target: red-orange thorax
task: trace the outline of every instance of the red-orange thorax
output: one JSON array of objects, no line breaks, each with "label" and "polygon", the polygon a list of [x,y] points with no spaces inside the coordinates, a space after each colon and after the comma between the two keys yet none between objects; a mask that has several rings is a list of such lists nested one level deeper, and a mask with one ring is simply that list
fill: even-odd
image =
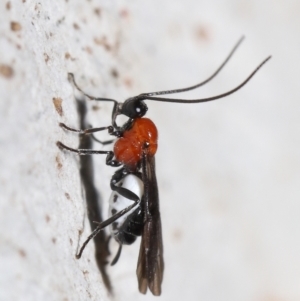
[{"label": "red-orange thorax", "polygon": [[114,146],[114,152],[116,160],[120,162],[125,165],[131,169],[135,169],[142,157],[142,154],[146,144],[147,144],[147,151],[150,156],[154,156],[156,152],[157,148],[157,144],[158,136],[157,128],[151,120],[147,118],[138,118],[133,121],[132,127],[124,132],[122,137],[117,140]]}]

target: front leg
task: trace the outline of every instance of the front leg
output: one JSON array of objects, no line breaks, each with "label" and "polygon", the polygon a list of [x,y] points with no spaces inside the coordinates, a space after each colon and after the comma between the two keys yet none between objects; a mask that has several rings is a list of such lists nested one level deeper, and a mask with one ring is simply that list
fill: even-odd
[{"label": "front leg", "polygon": [[59,141],[57,141],[56,145],[61,149],[65,149],[69,151],[77,153],[79,155],[85,155],[102,154],[106,154],[106,164],[113,167],[117,167],[121,165],[121,163],[116,160],[113,160],[114,154],[112,151],[93,150],[89,149],[77,149],[71,148],[65,145]]},{"label": "front leg", "polygon": [[115,131],[114,133],[114,128],[111,126],[95,128],[83,129],[85,130],[81,129],[82,130],[72,128],[63,123],[59,123],[59,126],[64,129],[70,131],[75,132],[82,135],[91,134],[92,138],[97,142],[103,145],[106,145],[114,142],[114,139],[110,140],[102,141],[96,138],[93,134],[93,133],[105,130],[108,130],[108,133],[111,135],[116,136]]},{"label": "front leg", "polygon": [[82,130],[72,128],[63,123],[59,123],[59,126],[64,129],[70,131],[75,132],[79,134],[85,135],[86,134],[91,134],[93,139],[94,140],[99,143],[103,145],[106,145],[114,142],[116,140],[114,139],[110,140],[102,141],[96,138],[93,134],[93,133],[105,130],[108,130],[108,133],[113,136],[118,137],[118,138],[122,136],[122,131],[118,130],[115,130],[113,126],[101,127],[97,128],[93,128],[85,129],[86,130],[80,129]]},{"label": "front leg", "polygon": [[81,134],[90,134],[101,131],[106,130],[108,130],[108,133],[112,135],[114,132],[114,130],[112,126],[103,127],[95,128],[91,128],[83,130],[82,129],[80,130],[69,127],[63,123],[59,123],[59,126],[64,129],[66,130],[75,132]]}]

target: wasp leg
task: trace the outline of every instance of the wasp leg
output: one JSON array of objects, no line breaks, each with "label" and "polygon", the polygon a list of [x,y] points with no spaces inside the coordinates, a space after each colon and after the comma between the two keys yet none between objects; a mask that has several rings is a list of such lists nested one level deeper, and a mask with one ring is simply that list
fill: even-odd
[{"label": "wasp leg", "polygon": [[123,167],[115,172],[111,180],[110,185],[112,191],[115,191],[122,196],[130,200],[134,201],[138,201],[139,199],[139,197],[134,193],[128,189],[122,187],[117,185],[116,184],[122,180],[127,174],[128,176],[128,171]]},{"label": "wasp leg", "polygon": [[113,102],[112,118],[112,122],[115,128],[118,128],[115,119],[116,121],[116,118],[119,113],[119,103],[115,100],[110,98],[98,97],[93,96],[86,93],[79,87],[74,78],[74,76],[72,73],[68,73],[68,78],[79,91],[84,95],[91,100],[100,101],[104,101]]},{"label": "wasp leg", "polygon": [[103,145],[107,145],[112,143],[116,140],[114,139],[104,141],[102,141],[98,139],[92,134],[91,133],[91,138],[95,141]]},{"label": "wasp leg", "polygon": [[122,187],[116,186],[111,182],[111,188],[114,192],[115,191],[122,196],[130,200],[134,201],[138,201],[139,199],[139,197],[134,193],[128,189]]},{"label": "wasp leg", "polygon": [[64,129],[70,131],[75,132],[79,134],[85,135],[86,134],[91,134],[92,139],[99,143],[103,145],[107,145],[112,143],[116,140],[115,139],[107,140],[106,141],[102,141],[96,138],[93,134],[93,133],[105,130],[108,130],[108,133],[111,135],[119,137],[119,133],[115,131],[114,130],[112,126],[103,127],[95,128],[91,128],[83,130],[82,129],[80,130],[72,128],[68,126],[63,123],[59,123],[59,126]]},{"label": "wasp leg", "polygon": [[112,151],[93,150],[89,149],[74,149],[69,147],[58,141],[57,141],[56,145],[61,149],[65,149],[69,151],[77,153],[79,155],[86,155],[101,154],[105,154],[107,155],[106,160],[106,164],[113,167],[117,167],[121,165],[121,163],[116,160],[113,160],[114,154]]},{"label": "wasp leg", "polygon": [[119,247],[117,253],[114,258],[110,265],[112,266],[115,265],[118,261],[120,257],[122,249],[122,245],[120,242]]},{"label": "wasp leg", "polygon": [[63,123],[59,123],[59,126],[64,129],[69,131],[76,132],[79,134],[90,134],[101,131],[106,130],[108,130],[108,133],[113,135],[114,133],[113,127],[111,126],[95,128],[91,128],[83,130],[82,129],[80,130],[69,127]]},{"label": "wasp leg", "polygon": [[76,258],[78,259],[81,258],[83,252],[85,248],[89,241],[95,237],[99,232],[107,226],[111,224],[116,220],[128,212],[140,203],[140,200],[139,197],[137,201],[134,201],[134,203],[122,210],[117,213],[106,220],[98,224],[97,228],[91,233],[83,244],[78,254],[76,254]]}]

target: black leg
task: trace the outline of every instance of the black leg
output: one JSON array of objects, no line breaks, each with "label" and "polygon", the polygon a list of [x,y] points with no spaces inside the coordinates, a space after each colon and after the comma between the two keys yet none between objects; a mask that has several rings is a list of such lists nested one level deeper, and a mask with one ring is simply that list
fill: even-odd
[{"label": "black leg", "polygon": [[101,154],[105,154],[107,155],[106,160],[106,164],[113,167],[116,167],[121,165],[121,163],[115,160],[113,160],[114,154],[112,151],[90,150],[92,149],[74,149],[69,147],[58,141],[56,142],[57,146],[61,149],[65,149],[69,151],[77,153],[79,155],[86,155]]},{"label": "black leg", "polygon": [[139,198],[136,194],[129,190],[125,188],[117,186],[113,186],[111,185],[112,190],[115,191],[122,196],[128,199],[133,201],[137,201]]},{"label": "black leg", "polygon": [[120,211],[111,217],[107,219],[107,220],[100,223],[99,224],[95,230],[91,233],[81,247],[79,252],[76,256],[77,259],[81,258],[83,252],[85,248],[89,241],[95,237],[99,232],[107,226],[111,224],[116,220],[128,212],[140,203],[140,202],[139,198],[138,201],[133,201],[135,202],[131,205]]},{"label": "black leg", "polygon": [[120,113],[119,103],[115,100],[110,98],[99,97],[95,97],[86,93],[79,87],[74,78],[74,76],[72,73],[68,73],[68,78],[79,91],[84,95],[91,100],[100,101],[107,101],[112,102],[114,103],[113,107],[112,116],[112,122],[113,126],[117,129],[119,129],[119,128],[116,123],[116,118]]},{"label": "black leg", "polygon": [[107,145],[112,143],[116,140],[114,139],[110,140],[102,141],[98,139],[92,134],[91,133],[91,138],[95,141],[103,145]]},{"label": "black leg", "polygon": [[130,200],[134,201],[138,201],[139,199],[139,197],[134,193],[128,189],[115,185],[119,182],[126,176],[130,173],[137,175],[136,174],[136,173],[129,172],[123,167],[115,172],[111,180],[110,185],[112,191],[115,191],[122,196]]},{"label": "black leg", "polygon": [[97,154],[101,154],[112,155],[110,154],[114,152],[110,151],[92,150],[90,149],[74,149],[69,147],[58,141],[56,144],[61,149],[65,149],[69,151],[77,153],[79,155],[88,155]]},{"label": "black leg", "polygon": [[119,247],[117,253],[114,258],[110,265],[112,266],[116,264],[120,257],[122,249],[122,245],[120,242]]},{"label": "black leg", "polygon": [[63,123],[61,122],[60,121],[59,126],[62,128],[68,131],[74,132],[82,135],[86,135],[91,134],[92,139],[101,144],[104,145],[110,144],[114,142],[115,140],[116,139],[106,140],[107,141],[102,141],[96,138],[93,134],[93,133],[108,130],[108,131],[109,134],[114,135],[114,130],[112,126],[107,126],[99,128],[92,128],[84,130],[79,130],[71,128]]},{"label": "black leg", "polygon": [[95,128],[91,128],[83,130],[80,130],[68,127],[68,126],[63,123],[59,123],[59,126],[65,129],[66,130],[76,132],[80,134],[90,134],[101,131],[106,130],[108,130],[109,134],[113,134],[114,129],[113,128],[112,126],[103,127]]},{"label": "black leg", "polygon": [[118,135],[114,130],[112,126],[95,128],[91,128],[83,130],[80,130],[69,127],[63,123],[59,123],[59,126],[64,129],[70,131],[75,132],[79,134],[85,135],[86,134],[91,134],[92,139],[97,142],[103,145],[107,145],[112,143],[116,140],[114,139],[103,141],[102,141],[96,138],[93,134],[93,133],[105,130],[108,130],[108,133],[111,135],[117,136]]}]

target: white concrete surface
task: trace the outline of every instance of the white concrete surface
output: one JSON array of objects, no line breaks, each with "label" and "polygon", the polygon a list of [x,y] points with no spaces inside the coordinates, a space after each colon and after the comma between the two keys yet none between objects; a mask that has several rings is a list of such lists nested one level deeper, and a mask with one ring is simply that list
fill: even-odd
[{"label": "white concrete surface", "polygon": [[[78,123],[73,90],[67,79],[67,72],[73,71],[81,86],[88,92],[121,100],[138,93],[187,86],[203,80],[215,70],[241,35],[246,35],[246,40],[223,72],[204,88],[181,95],[187,98],[205,97],[227,91],[242,81],[267,55],[272,54],[273,58],[244,89],[226,99],[210,103],[194,105],[177,105],[149,102],[149,115],[159,127],[160,141],[157,157],[157,175],[159,183],[166,267],[161,300],[250,301],[300,301],[300,137],[300,102],[299,79],[300,71],[299,0],[276,1],[196,0],[95,1],[24,1],[1,1],[0,10],[0,221],[0,300],[110,300],[103,286],[93,256],[93,244],[89,245],[81,261],[74,258],[78,241],[78,231],[84,229],[83,238],[90,233],[87,221],[78,172],[78,159],[57,149],[55,141],[60,140],[75,147],[78,143],[77,135],[64,133],[58,126],[58,121],[76,127]],[[109,270],[115,291],[114,300],[153,300],[152,295],[143,296],[138,293],[135,271],[139,244],[124,248],[120,262]],[[95,160],[99,190],[107,201],[110,193],[109,182],[112,169],[104,165],[104,158],[98,156]],[[91,123],[96,126],[108,125],[111,107],[99,104],[100,110],[90,112]],[[54,109],[53,98],[62,99],[62,116]]]}]

